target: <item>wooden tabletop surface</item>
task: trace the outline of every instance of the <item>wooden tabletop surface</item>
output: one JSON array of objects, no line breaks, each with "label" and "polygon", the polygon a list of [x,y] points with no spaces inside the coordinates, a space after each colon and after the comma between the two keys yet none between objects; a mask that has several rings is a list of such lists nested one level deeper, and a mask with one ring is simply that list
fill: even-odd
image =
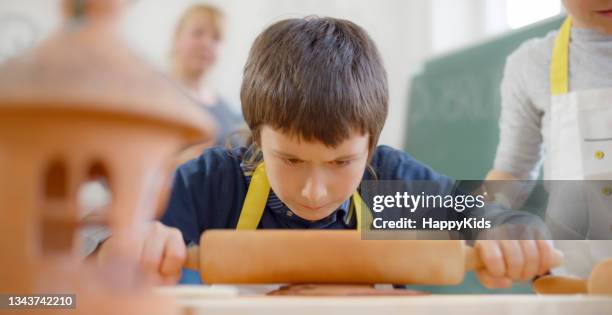
[{"label": "wooden tabletop surface", "polygon": [[433,315],[440,314],[499,315],[506,314],[535,315],[556,314],[581,315],[585,314],[612,315],[612,296],[560,295],[444,295],[385,297],[309,297],[266,296],[259,293],[236,291],[225,288],[212,290],[204,285],[200,289],[194,288],[179,292],[170,288],[165,293],[176,297],[183,314],[204,314],[208,315],[223,314],[288,314],[292,315],[311,314],[377,314],[422,314]]}]

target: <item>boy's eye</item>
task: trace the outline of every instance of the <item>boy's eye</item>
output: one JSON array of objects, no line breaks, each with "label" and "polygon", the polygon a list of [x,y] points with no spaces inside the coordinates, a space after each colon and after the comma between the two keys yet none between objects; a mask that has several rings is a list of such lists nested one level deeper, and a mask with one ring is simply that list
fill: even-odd
[{"label": "boy's eye", "polygon": [[288,164],[292,165],[297,164],[302,162],[301,160],[294,158],[285,158],[284,161]]},{"label": "boy's eye", "polygon": [[337,161],[334,161],[332,162],[333,166],[340,167],[346,166],[351,162],[348,160],[341,160]]}]

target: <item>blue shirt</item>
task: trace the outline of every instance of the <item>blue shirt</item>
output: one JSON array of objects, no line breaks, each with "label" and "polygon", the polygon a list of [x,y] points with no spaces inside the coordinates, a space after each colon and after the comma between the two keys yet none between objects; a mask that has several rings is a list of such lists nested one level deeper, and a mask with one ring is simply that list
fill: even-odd
[{"label": "blue shirt", "polygon": [[[243,147],[230,150],[218,146],[207,150],[199,157],[180,166],[176,171],[168,207],[161,220],[165,225],[178,228],[182,233],[186,243],[199,243],[200,234],[208,229],[235,229],[245,199],[250,179],[249,173],[245,172],[242,160],[247,149]],[[371,165],[378,180],[416,180],[439,181],[442,188],[452,186],[452,179],[435,172],[429,167],[419,162],[404,152],[385,146],[378,146],[372,156]],[[290,212],[271,191],[268,201],[258,228],[267,229],[297,228],[302,229],[355,229],[354,219],[347,221],[347,202],[329,216],[317,221],[307,221]],[[374,180],[374,176],[366,168],[362,180]]]}]

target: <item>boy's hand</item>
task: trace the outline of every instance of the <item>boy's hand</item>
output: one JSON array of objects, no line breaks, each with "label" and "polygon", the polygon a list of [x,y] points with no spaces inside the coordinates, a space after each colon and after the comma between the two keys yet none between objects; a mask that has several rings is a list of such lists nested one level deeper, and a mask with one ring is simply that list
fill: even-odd
[{"label": "boy's hand", "polygon": [[476,270],[476,274],[483,286],[490,289],[497,288],[509,288],[515,280],[524,282],[532,280],[537,275],[543,275],[554,265],[554,249],[551,242],[547,240],[480,240],[475,243],[475,248],[485,266],[482,270]]},{"label": "boy's hand", "polygon": [[[182,267],[186,258],[186,248],[180,230],[166,226],[161,223],[156,221],[149,224],[145,227],[145,236],[138,246],[131,247],[137,249],[140,262],[147,275],[152,277],[157,284],[175,284],[180,279]],[[123,247],[122,244],[116,244],[120,241],[112,236],[102,244],[99,250],[98,257],[99,261],[103,263],[111,257],[113,250]]]}]

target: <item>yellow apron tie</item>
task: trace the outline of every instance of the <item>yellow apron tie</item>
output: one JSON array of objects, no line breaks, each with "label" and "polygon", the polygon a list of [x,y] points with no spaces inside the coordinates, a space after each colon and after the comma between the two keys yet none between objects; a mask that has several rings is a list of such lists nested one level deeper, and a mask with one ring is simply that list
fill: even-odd
[{"label": "yellow apron tie", "polygon": [[553,96],[560,95],[568,93],[569,88],[568,79],[569,51],[569,46],[571,30],[572,20],[570,16],[568,16],[560,29],[556,38],[551,61],[550,72],[551,94]]},{"label": "yellow apron tie", "polygon": [[357,230],[361,232],[363,226],[367,227],[372,220],[369,210],[366,205],[363,201],[358,192],[354,192],[352,196],[353,201],[352,203],[354,206],[356,216]]},{"label": "yellow apron tie", "polygon": [[256,168],[251,178],[247,193],[240,215],[236,229],[241,230],[255,230],[258,226],[266,205],[270,189],[270,187],[265,170],[264,163],[260,163]]},{"label": "yellow apron tie", "polygon": [[[265,170],[264,164],[262,163],[257,166],[251,178],[246,197],[241,211],[236,229],[239,230],[256,230],[263,215],[269,194],[270,187]],[[363,215],[368,216],[367,206],[363,202],[363,201],[357,191],[352,196],[357,223],[357,229],[361,231],[361,223],[363,222]]]}]

